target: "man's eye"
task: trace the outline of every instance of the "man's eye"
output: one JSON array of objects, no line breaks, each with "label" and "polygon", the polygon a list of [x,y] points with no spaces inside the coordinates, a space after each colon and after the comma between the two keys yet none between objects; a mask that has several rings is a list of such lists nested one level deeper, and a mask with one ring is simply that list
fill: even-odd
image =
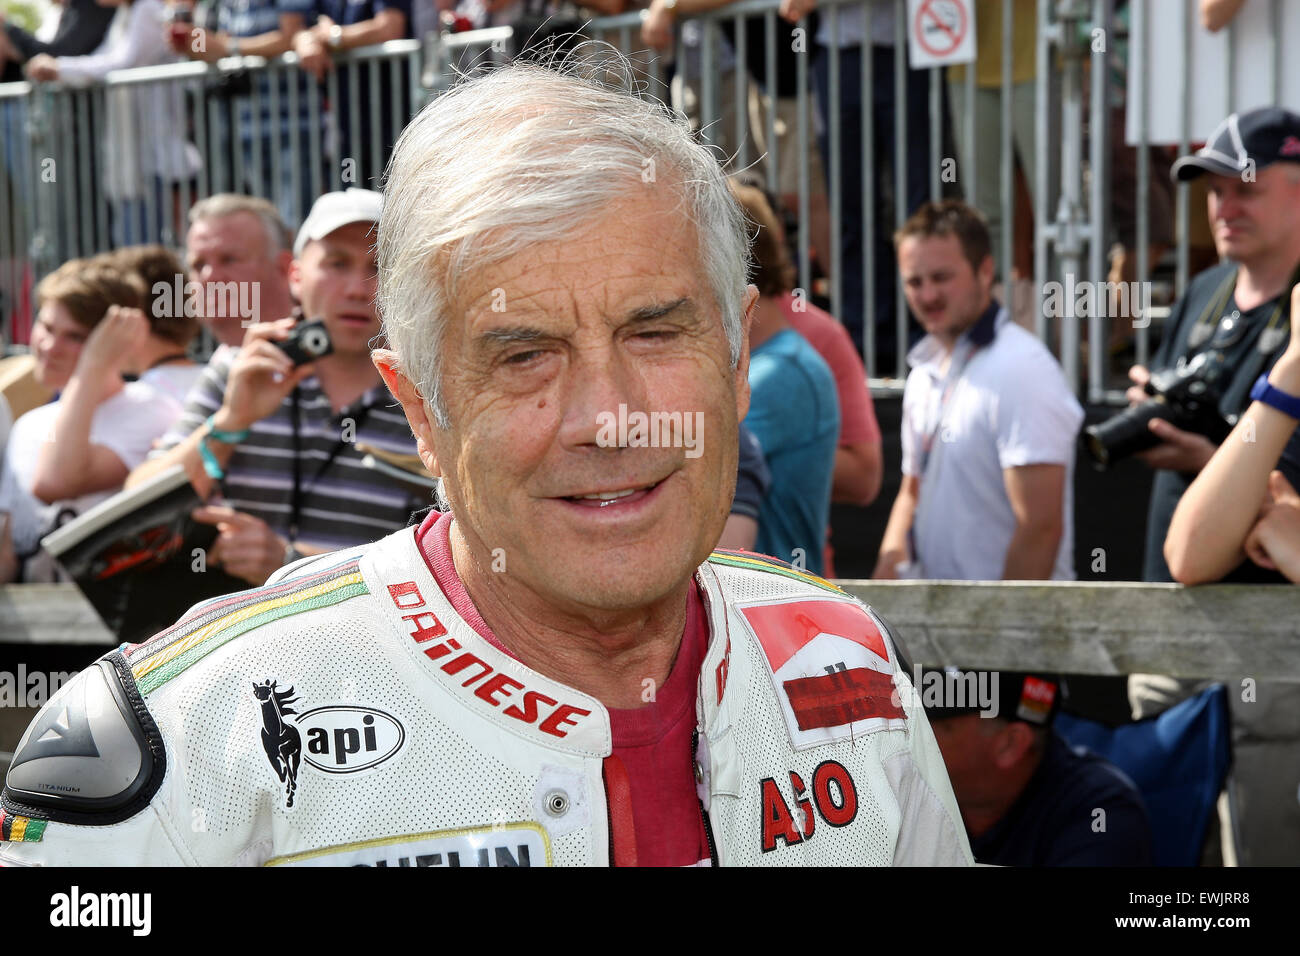
[{"label": "man's eye", "polygon": [[643,339],[664,340],[672,338],[678,334],[677,330],[663,329],[661,330],[648,330],[637,333],[637,337]]},{"label": "man's eye", "polygon": [[505,363],[515,365],[526,365],[544,353],[539,349],[534,349],[515,353],[506,357]]}]

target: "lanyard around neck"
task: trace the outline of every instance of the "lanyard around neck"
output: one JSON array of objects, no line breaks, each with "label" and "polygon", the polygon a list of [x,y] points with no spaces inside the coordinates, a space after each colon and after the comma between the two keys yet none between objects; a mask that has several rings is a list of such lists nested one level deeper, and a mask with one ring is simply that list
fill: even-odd
[{"label": "lanyard around neck", "polygon": [[[304,496],[307,490],[314,487],[345,447],[353,442],[341,434],[320,466],[315,470],[309,486],[305,487],[302,482],[302,464],[300,390],[295,386],[291,398],[292,462],[292,475],[293,479],[289,533],[290,544],[297,543]],[[355,430],[360,431],[371,408],[367,405],[360,409],[355,418]]]},{"label": "lanyard around neck", "polygon": [[[1212,337],[1215,329],[1222,320],[1223,314],[1235,291],[1239,269],[1234,269],[1219,285],[1207,306],[1198,317],[1189,335],[1187,353],[1191,354]],[[1289,319],[1289,292],[1300,280],[1300,264],[1297,264],[1257,339],[1257,350],[1266,355],[1274,350],[1281,342],[1274,342],[1276,334],[1285,320]]]},{"label": "lanyard around neck", "polygon": [[[980,350],[981,346],[966,340],[958,342],[951,357],[948,372],[944,379],[940,395],[938,412],[934,417],[933,424],[922,431],[921,444],[920,478],[924,478],[936,437],[941,435],[950,402],[960,384],[969,363]],[[926,408],[926,413],[929,418],[930,409]]]}]

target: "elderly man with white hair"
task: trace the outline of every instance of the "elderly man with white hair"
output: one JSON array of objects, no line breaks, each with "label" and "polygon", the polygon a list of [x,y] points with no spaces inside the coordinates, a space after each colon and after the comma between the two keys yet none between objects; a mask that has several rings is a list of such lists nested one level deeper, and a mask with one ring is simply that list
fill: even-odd
[{"label": "elderly man with white hair", "polygon": [[728,515],[736,478],[738,422],[748,407],[746,331],[758,293],[746,283],[746,227],[716,162],[664,108],[585,79],[533,65],[515,65],[463,83],[425,109],[402,134],[390,167],[379,237],[379,300],[391,351],[375,351],[375,363],[404,408],[426,466],[441,478],[446,510],[372,545],[306,559],[276,573],[263,588],[199,605],[169,631],[101,659],[44,709],[18,747],[4,794],[3,862],[434,866],[503,865],[970,864],[971,855],[943,762],[892,633],[876,614],[829,583],[757,554],[712,552]]}]

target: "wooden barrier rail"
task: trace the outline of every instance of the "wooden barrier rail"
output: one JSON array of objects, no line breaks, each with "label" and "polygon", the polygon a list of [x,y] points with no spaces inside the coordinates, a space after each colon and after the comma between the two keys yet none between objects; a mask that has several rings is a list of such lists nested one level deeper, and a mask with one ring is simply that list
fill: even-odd
[{"label": "wooden barrier rail", "polygon": [[[1177,677],[1233,679],[1246,676],[1300,683],[1300,587],[1221,585],[1188,589],[1177,585],[1130,583],[877,582],[841,580],[840,585],[881,612],[900,635],[914,661],[975,667],[1048,670],[1085,675],[1156,673]],[[117,642],[74,585],[73,584],[0,586],[0,644],[112,644]]]},{"label": "wooden barrier rail", "polygon": [[89,602],[73,583],[57,584],[29,584],[0,586],[0,644],[77,645],[110,645],[118,642]]},{"label": "wooden barrier rail", "polygon": [[1169,584],[1069,582],[1034,583],[837,581],[843,588],[877,609],[898,632],[914,662],[1094,675],[1152,673],[1185,678],[1211,678],[1236,681],[1243,677],[1300,683],[1300,586],[1220,585],[1192,588]]}]

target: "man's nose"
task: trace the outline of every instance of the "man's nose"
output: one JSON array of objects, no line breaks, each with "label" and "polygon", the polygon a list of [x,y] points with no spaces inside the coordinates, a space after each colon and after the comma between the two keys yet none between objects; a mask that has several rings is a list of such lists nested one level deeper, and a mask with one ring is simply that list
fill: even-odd
[{"label": "man's nose", "polygon": [[561,400],[565,402],[559,436],[566,447],[584,446],[617,447],[616,442],[610,441],[611,433],[617,436],[617,422],[630,411],[645,411],[645,395],[638,376],[628,361],[613,348],[606,346],[579,351],[570,368],[567,385]]}]

